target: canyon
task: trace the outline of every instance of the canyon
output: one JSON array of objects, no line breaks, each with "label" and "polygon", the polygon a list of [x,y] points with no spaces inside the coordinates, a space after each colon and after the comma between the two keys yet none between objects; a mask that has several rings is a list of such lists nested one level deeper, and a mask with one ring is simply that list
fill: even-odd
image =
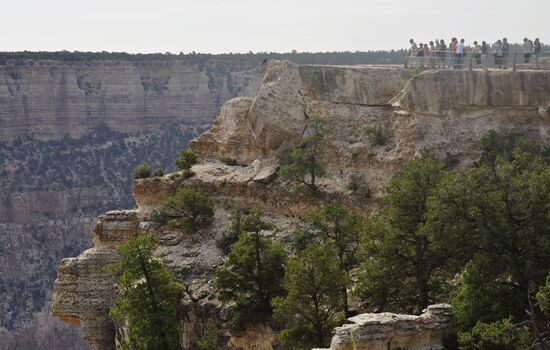
[{"label": "canyon", "polygon": [[5,60],[0,65],[0,293],[0,349],[20,350],[87,349],[88,345],[82,341],[77,329],[67,326],[50,316],[52,289],[58,263],[62,257],[75,256],[92,245],[90,233],[98,214],[112,209],[132,207],[131,184],[131,169],[143,161],[167,171],[173,170],[173,162],[180,150],[186,148],[189,141],[208,128],[221,104],[234,97],[244,95],[253,96],[259,88],[262,75],[262,62],[258,59],[251,60],[210,58],[203,60],[178,59],[155,61],[94,60],[72,61],[29,59]]},{"label": "canyon", "polygon": [[[107,314],[116,293],[115,282],[117,276],[105,267],[120,260],[116,247],[130,238],[144,234],[153,235],[159,244],[157,252],[189,292],[183,301],[186,317],[180,321],[184,333],[181,340],[183,349],[196,349],[196,341],[202,336],[207,320],[212,319],[223,329],[225,345],[228,349],[272,349],[278,346],[275,331],[266,325],[251,325],[240,333],[223,326],[229,319],[230,309],[217,299],[213,282],[214,270],[224,262],[224,254],[216,243],[224,234],[232,211],[240,205],[263,209],[264,215],[278,227],[265,233],[289,246],[292,233],[304,226],[302,218],[310,211],[333,200],[366,213],[378,209],[387,182],[410,160],[422,154],[429,154],[447,164],[468,164],[479,158],[481,137],[491,130],[510,129],[533,140],[547,144],[550,130],[550,71],[504,71],[430,70],[418,72],[395,66],[349,66],[299,65],[286,61],[269,60],[264,64],[262,83],[250,95],[231,99],[223,105],[210,129],[189,143],[189,148],[199,155],[200,162],[192,168],[196,176],[188,178],[179,173],[134,181],[132,192],[136,205],[133,209],[110,211],[98,217],[92,232],[94,246],[75,257],[63,259],[59,266],[53,294],[52,313],[67,323],[80,325],[82,336],[94,349],[114,349],[122,333]],[[321,193],[318,197],[296,196],[276,172],[286,152],[298,144],[306,132],[307,118],[322,116],[327,120],[328,137],[328,172],[319,182]],[[435,328],[421,331],[411,339],[404,337],[392,347],[441,348],[441,333],[447,326],[446,305],[434,305],[422,316],[360,315],[349,320],[352,324],[337,330],[332,349],[350,349],[345,333],[350,327],[363,337],[361,347],[376,346],[368,336],[370,329],[383,328],[384,337],[393,337],[401,319],[409,322],[405,328],[425,319],[434,319]],[[215,202],[215,216],[211,226],[191,236],[155,222],[155,212],[179,186],[197,187],[210,194]],[[352,178],[361,178],[369,184],[374,195],[370,198],[357,199],[347,188]],[[365,130],[384,130],[389,137],[384,145],[372,144]],[[227,165],[219,160],[227,157],[236,160],[238,165]]]}]

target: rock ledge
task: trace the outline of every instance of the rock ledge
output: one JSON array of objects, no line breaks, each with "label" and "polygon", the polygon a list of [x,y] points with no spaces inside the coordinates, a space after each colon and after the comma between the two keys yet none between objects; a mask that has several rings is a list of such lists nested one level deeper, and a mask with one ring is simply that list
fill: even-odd
[{"label": "rock ledge", "polygon": [[335,329],[335,335],[332,340],[330,350],[353,350],[351,334],[352,333],[357,349],[382,350],[402,349],[417,350],[431,350],[444,349],[443,342],[446,332],[450,327],[450,304],[435,304],[424,310],[422,315],[406,315],[390,313],[371,313],[358,315],[349,319],[351,323]]}]

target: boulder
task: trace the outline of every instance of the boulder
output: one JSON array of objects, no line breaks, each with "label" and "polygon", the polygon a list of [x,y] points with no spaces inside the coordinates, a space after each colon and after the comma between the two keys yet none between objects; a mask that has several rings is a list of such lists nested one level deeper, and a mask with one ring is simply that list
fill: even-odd
[{"label": "boulder", "polygon": [[357,350],[395,350],[399,349],[418,350],[437,350],[444,349],[444,339],[451,326],[450,305],[446,304],[429,305],[420,316],[386,313],[371,313],[358,315],[349,319],[351,323],[335,329],[335,335],[332,340],[330,350],[354,350],[353,345],[354,342]]}]

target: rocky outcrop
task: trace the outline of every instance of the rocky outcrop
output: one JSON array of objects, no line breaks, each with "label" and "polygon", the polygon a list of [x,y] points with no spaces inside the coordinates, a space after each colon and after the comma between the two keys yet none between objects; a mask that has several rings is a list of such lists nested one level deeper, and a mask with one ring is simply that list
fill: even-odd
[{"label": "rocky outcrop", "polygon": [[218,157],[231,157],[245,164],[261,158],[280,157],[285,150],[299,142],[304,132],[307,118],[316,115],[338,118],[345,121],[348,117],[335,110],[329,111],[327,107],[339,109],[343,112],[352,108],[356,113],[358,109],[364,109],[366,114],[370,112],[369,107],[373,109],[388,107],[391,99],[403,89],[410,76],[410,71],[393,67],[353,66],[299,66],[286,61],[269,61],[265,66],[265,75],[258,93],[254,99],[237,99],[223,106],[211,129],[189,145],[192,149],[203,156]]},{"label": "rocky outcrop", "polygon": [[54,296],[52,303],[52,316],[58,316],[67,323],[81,325],[82,337],[91,344],[93,349],[114,349],[114,326],[108,314],[114,298],[116,277],[113,265],[121,260],[116,250],[117,243],[123,242],[138,234],[140,229],[136,211],[113,211],[99,217],[93,232],[94,248],[87,250],[76,258],[63,259],[59,266],[59,275],[54,287],[57,292]]},{"label": "rocky outcrop", "polygon": [[[446,159],[455,162],[469,162],[479,156],[479,139],[491,129],[510,128],[535,140],[545,142],[548,138],[550,120],[546,117],[550,100],[549,86],[550,71],[490,71],[428,70],[411,78],[411,72],[398,67],[346,66],[298,66],[291,63],[270,61],[265,67],[265,77],[258,94],[254,99],[233,100],[222,108],[212,128],[189,145],[204,158],[217,159],[228,156],[246,165],[261,162],[270,165],[264,172],[274,171],[276,164],[285,151],[298,144],[304,132],[307,118],[317,115],[327,118],[330,142],[329,153],[329,179],[325,179],[327,190],[343,191],[350,178],[356,175],[365,178],[379,194],[388,178],[400,168],[402,162],[426,151],[442,160]],[[366,129],[384,130],[390,136],[385,145],[374,145],[365,134]]]},{"label": "rocky outcrop", "polygon": [[[212,317],[221,327],[228,319],[229,310],[218,302],[212,282],[215,270],[223,261],[223,253],[214,243],[223,235],[230,211],[239,205],[261,208],[278,227],[274,232],[265,233],[286,243],[290,242],[289,234],[303,226],[302,218],[306,213],[328,201],[338,201],[349,207],[366,213],[375,209],[388,181],[406,162],[424,152],[458,163],[468,162],[480,155],[479,138],[491,129],[511,128],[538,141],[547,142],[546,133],[550,121],[539,114],[542,106],[548,106],[547,86],[550,79],[550,72],[493,72],[427,71],[411,78],[411,72],[398,67],[299,66],[288,62],[268,61],[264,68],[266,74],[256,97],[233,99],[222,107],[211,129],[190,144],[191,148],[202,156],[199,164],[193,167],[194,177],[186,179],[177,173],[158,178],[135,181],[133,191],[138,223],[117,224],[116,227],[134,227],[134,234],[142,233],[141,228],[148,227],[159,243],[158,253],[162,255],[179,280],[190,288],[190,297],[184,301],[184,307],[193,309],[192,316],[181,322],[186,332],[182,343],[186,349],[193,349],[194,341],[201,336],[206,320]],[[432,306],[422,316],[365,315],[352,319],[355,324],[336,332],[340,338],[336,344],[346,344],[346,328],[355,327],[362,347],[390,342],[391,348],[408,347],[415,349],[438,348],[448,321],[446,306]],[[322,115],[327,121],[328,172],[319,182],[322,194],[316,197],[295,197],[275,173],[284,151],[297,145],[303,136],[307,118]],[[216,211],[214,225],[190,237],[172,228],[151,226],[152,213],[161,205],[163,200],[182,185],[202,188],[214,198]],[[72,260],[62,264],[54,292],[54,309],[57,316],[80,320],[84,331],[89,320],[105,320],[105,301],[112,300],[113,296],[91,300],[87,310],[81,310],[66,302],[64,280],[71,280],[71,276],[65,276],[64,264],[72,265]],[[246,340],[227,332],[226,344],[251,344],[252,339],[259,339],[250,347],[267,348],[276,346],[276,340],[266,347],[266,339],[272,339],[270,329],[253,328]],[[374,198],[357,200],[347,189],[350,179],[354,176],[366,181],[373,191]],[[84,253],[83,259],[107,249],[113,250],[117,243],[113,238],[106,247],[100,239],[92,250]],[[383,130],[388,137],[383,144],[372,142],[366,130]],[[500,93],[519,105],[492,102]],[[85,267],[77,267],[80,257],[73,261],[81,279],[88,274]],[[224,157],[235,158],[240,165],[229,166],[219,161]],[[113,281],[113,276],[104,275],[99,285],[106,286]],[[128,231],[120,231],[121,242],[133,234]],[[432,94],[451,101],[438,102],[431,99]],[[104,323],[105,334],[113,334],[111,326]],[[465,79],[472,89],[459,87]],[[97,334],[95,348],[104,341]],[[118,230],[108,231],[116,236]],[[483,85],[480,76],[488,83]],[[81,292],[85,297],[86,287]]]},{"label": "rocky outcrop", "polygon": [[330,350],[395,350],[399,349],[420,350],[444,350],[444,340],[450,329],[451,325],[450,306],[446,304],[430,305],[420,316],[406,315],[390,313],[368,314],[362,314],[349,319],[350,323],[336,329],[331,344]]}]

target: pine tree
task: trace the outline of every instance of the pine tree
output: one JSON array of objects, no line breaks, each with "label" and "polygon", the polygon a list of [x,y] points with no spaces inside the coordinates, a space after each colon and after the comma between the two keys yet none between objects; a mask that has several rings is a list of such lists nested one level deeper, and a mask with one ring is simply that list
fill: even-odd
[{"label": "pine tree", "polygon": [[232,323],[237,329],[248,322],[253,323],[263,322],[270,318],[272,314],[271,300],[275,297],[285,293],[282,284],[287,254],[281,243],[275,242],[269,238],[262,236],[262,230],[272,230],[276,227],[262,218],[262,211],[254,210],[243,218],[241,226],[242,231],[237,242],[233,246],[225,264],[216,272],[216,286],[222,301],[234,303],[235,317]]},{"label": "pine tree", "polygon": [[[361,246],[362,266],[359,272],[357,294],[379,311],[389,308],[393,311],[412,312],[419,312],[431,303],[438,287],[436,274],[445,263],[448,252],[445,244],[453,245],[453,241],[439,235],[435,235],[426,229],[428,198],[443,177],[443,165],[431,158],[424,156],[410,162],[400,174],[392,179],[387,188],[386,205],[379,214],[372,216],[368,221]],[[372,288],[373,284],[385,288]]]},{"label": "pine tree", "polygon": [[307,121],[306,135],[304,135],[299,146],[289,154],[285,164],[280,167],[279,174],[282,178],[297,185],[296,190],[304,186],[313,192],[318,192],[317,179],[325,174],[326,170],[325,158],[326,148],[326,119],[319,117],[312,117]]},{"label": "pine tree", "polygon": [[284,297],[279,297],[274,300],[275,314],[278,319],[287,323],[289,327],[281,332],[281,339],[286,349],[300,349],[316,347],[328,347],[331,336],[332,329],[343,321],[344,315],[342,311],[344,306],[341,296],[341,286],[347,284],[347,278],[340,268],[336,251],[323,245],[317,246],[311,244],[300,255],[297,259],[289,261],[285,276],[285,284],[288,294]]},{"label": "pine tree", "polygon": [[[334,249],[337,255],[339,267],[342,272],[348,276],[357,263],[356,255],[363,223],[363,218],[356,213],[351,212],[337,203],[329,203],[322,208],[313,212],[308,215],[307,220],[310,224],[312,228],[319,237],[323,243]],[[345,314],[349,317],[347,285],[342,285],[341,290]]]},{"label": "pine tree", "polygon": [[190,150],[182,150],[178,159],[176,159],[175,164],[177,168],[183,171],[183,175],[185,178],[189,178],[195,175],[195,174],[191,169],[193,165],[197,164],[197,155]]},{"label": "pine tree", "polygon": [[222,349],[218,342],[220,336],[220,332],[214,321],[211,319],[209,319],[206,326],[204,333],[202,337],[198,342],[197,345],[200,350],[222,350]]},{"label": "pine tree", "polygon": [[122,272],[118,280],[118,294],[109,315],[122,322],[128,321],[128,346],[133,349],[158,349],[175,350],[180,349],[179,339],[180,335],[178,306],[181,298],[182,288],[173,275],[159,259],[153,257],[155,246],[155,239],[149,236],[141,236],[132,239],[117,249],[123,258],[119,266]]}]

